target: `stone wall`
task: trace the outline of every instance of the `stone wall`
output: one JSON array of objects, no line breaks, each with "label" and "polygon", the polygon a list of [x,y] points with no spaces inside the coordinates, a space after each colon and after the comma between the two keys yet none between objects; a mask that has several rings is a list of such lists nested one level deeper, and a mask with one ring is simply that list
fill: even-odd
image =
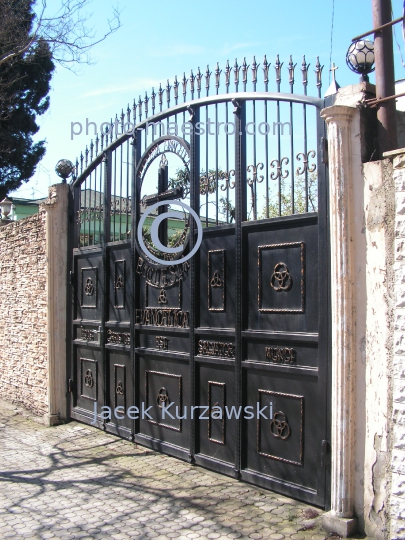
[{"label": "stone wall", "polygon": [[46,212],[42,208],[39,213],[19,221],[0,227],[0,311],[1,315],[0,334],[0,392],[3,399],[20,404],[37,415],[45,415],[48,410],[48,370],[47,347],[47,292],[46,288],[47,276],[46,243]]},{"label": "stone wall", "polygon": [[66,327],[67,247],[69,185],[58,184],[50,187],[48,199],[39,208],[39,213],[16,222],[0,226],[0,396],[5,400],[22,405],[36,415],[42,416],[46,424],[51,425],[67,419]]},{"label": "stone wall", "polygon": [[396,206],[395,237],[395,260],[394,264],[395,280],[394,336],[394,350],[392,368],[393,391],[392,400],[391,447],[391,491],[390,504],[391,530],[390,539],[405,539],[405,149],[396,152],[393,158]]}]

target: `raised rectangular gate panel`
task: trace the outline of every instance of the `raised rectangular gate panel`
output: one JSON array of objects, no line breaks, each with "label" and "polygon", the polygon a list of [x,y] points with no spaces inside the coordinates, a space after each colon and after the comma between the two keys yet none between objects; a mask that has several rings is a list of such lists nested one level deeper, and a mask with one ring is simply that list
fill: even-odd
[{"label": "raised rectangular gate panel", "polygon": [[199,305],[199,316],[196,322],[197,328],[212,328],[216,331],[220,328],[229,329],[235,328],[235,250],[235,234],[234,225],[224,227],[216,227],[204,230],[203,240],[197,255],[198,259]]},{"label": "raised rectangular gate panel", "polygon": [[248,316],[246,330],[318,333],[318,291],[323,282],[318,283],[318,228],[316,215],[283,218],[279,221],[265,222],[244,226],[247,256],[245,261],[244,272],[249,289]]},{"label": "raised rectangular gate panel", "polygon": [[75,301],[75,319],[79,321],[82,320],[102,321],[102,290],[101,285],[102,257],[100,253],[89,252],[85,254],[79,255],[75,258],[75,266],[74,275],[76,296]]},{"label": "raised rectangular gate panel", "polygon": [[[231,408],[235,405],[234,361],[226,360],[218,360],[214,365],[211,359],[197,356],[197,366],[196,385],[198,389],[197,396],[197,404],[201,407],[198,411],[197,421],[196,460],[206,465],[213,460],[225,462],[224,472],[233,467],[235,460],[235,435],[237,422],[231,412]],[[221,470],[220,464],[217,464],[216,470]],[[229,419],[227,412],[229,410]]]},{"label": "raised rectangular gate panel", "polygon": [[139,430],[136,436],[136,440],[155,449],[172,448],[172,453],[185,459],[189,452],[190,405],[190,387],[189,368],[187,360],[175,360],[172,355],[166,355],[163,351],[160,355],[149,353],[139,355],[139,397],[140,409]]},{"label": "raised rectangular gate panel", "polygon": [[246,458],[242,472],[244,478],[257,481],[262,475],[266,475],[270,486],[275,487],[289,495],[298,490],[301,496],[307,495],[309,501],[316,502],[318,487],[318,471],[319,465],[317,444],[313,444],[318,440],[317,376],[300,377],[296,372],[287,378],[285,373],[278,373],[270,366],[267,371],[259,366],[251,367],[245,367],[246,403],[253,407],[258,417],[256,422],[245,421],[246,435],[245,440]]},{"label": "raised rectangular gate panel", "polygon": [[108,321],[119,323],[122,322],[129,323],[131,306],[133,302],[131,258],[130,246],[122,247],[113,246],[108,249],[109,267],[109,292],[108,315]]}]

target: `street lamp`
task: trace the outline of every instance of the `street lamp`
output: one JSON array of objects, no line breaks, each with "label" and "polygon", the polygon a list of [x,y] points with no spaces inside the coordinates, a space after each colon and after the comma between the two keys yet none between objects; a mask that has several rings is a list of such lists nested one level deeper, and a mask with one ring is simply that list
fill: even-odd
[{"label": "street lamp", "polygon": [[374,53],[374,44],[371,40],[359,39],[351,44],[348,49],[346,56],[346,63],[351,70],[356,73],[361,74],[360,81],[369,82],[368,74],[374,71],[374,62],[375,58]]},{"label": "street lamp", "polygon": [[2,202],[1,200],[0,207],[3,220],[4,219],[11,219],[8,217],[11,212],[12,206],[12,201],[11,201],[6,197]]},{"label": "street lamp", "polygon": [[57,163],[55,167],[55,171],[58,176],[62,178],[62,183],[66,183],[67,178],[71,176],[74,170],[74,166],[73,164],[70,160],[64,159],[60,159]]}]

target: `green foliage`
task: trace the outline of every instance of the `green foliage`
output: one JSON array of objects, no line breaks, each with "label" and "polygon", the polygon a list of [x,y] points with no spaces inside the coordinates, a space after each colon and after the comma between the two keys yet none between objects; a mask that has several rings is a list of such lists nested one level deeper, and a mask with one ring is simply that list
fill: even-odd
[{"label": "green foliage", "polygon": [[[291,215],[293,213],[292,204],[292,197],[291,184],[282,179],[280,183],[281,189],[269,204],[268,209],[268,218]],[[294,185],[294,214],[306,213],[306,204],[305,175],[296,175]],[[318,185],[318,179],[316,173],[313,173],[308,176],[308,211],[313,212],[317,211]],[[260,217],[262,219],[266,217],[266,209],[264,208]],[[281,214],[279,207],[279,195],[281,191]]]},{"label": "green foliage", "polygon": [[[8,193],[20,187],[23,182],[27,182],[34,173],[36,166],[45,153],[45,141],[41,141],[34,144],[32,137],[40,129],[36,122],[36,117],[45,113],[49,106],[48,94],[50,89],[50,82],[54,66],[48,44],[39,40],[28,52],[0,65],[0,201],[4,198]],[[32,1],[20,3],[16,1],[12,3],[21,11],[21,6],[25,8],[23,28],[28,39],[32,29],[33,9],[34,2]],[[0,54],[4,53],[7,44],[1,42],[2,34],[0,30]]]}]

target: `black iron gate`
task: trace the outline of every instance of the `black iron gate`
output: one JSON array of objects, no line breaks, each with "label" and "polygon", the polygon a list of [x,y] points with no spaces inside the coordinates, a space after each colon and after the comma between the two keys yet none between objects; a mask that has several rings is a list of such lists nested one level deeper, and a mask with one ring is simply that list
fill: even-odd
[{"label": "black iron gate", "polygon": [[[206,97],[201,97],[202,73],[182,79],[183,103],[179,104],[179,82],[151,94],[110,123],[75,165],[81,171],[72,184],[72,305],[70,355],[71,418],[92,424],[141,444],[323,507],[328,506],[328,454],[329,412],[327,185],[326,167],[322,159],[324,124],[319,115],[323,100],[306,96],[308,65],[302,64],[304,95],[293,95],[294,65],[289,63],[290,94],[280,93],[281,64],[276,61],[277,93],[268,92],[269,63],[264,59],[264,92],[256,91],[258,65],[252,63],[253,92],[247,92],[247,64],[225,68],[225,94],[219,95],[220,69],[215,70],[216,95],[209,96],[211,72],[205,74]],[[152,222],[170,209],[171,215],[158,226],[158,241],[173,248],[186,246],[181,253],[162,253],[152,233]],[[178,204],[180,200],[196,212],[202,224],[202,242],[194,256],[182,261],[200,240],[196,220]],[[231,71],[235,79],[235,93],[229,93]],[[321,69],[318,62],[316,74],[319,93]],[[139,239],[137,232],[140,220],[144,222]],[[164,95],[169,108],[163,110]]]}]

